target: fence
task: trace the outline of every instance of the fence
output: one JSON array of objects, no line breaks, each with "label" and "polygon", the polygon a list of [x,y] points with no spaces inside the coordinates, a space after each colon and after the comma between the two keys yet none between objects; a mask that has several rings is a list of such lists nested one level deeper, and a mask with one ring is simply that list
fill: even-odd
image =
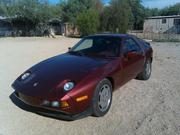
[{"label": "fence", "polygon": [[129,34],[131,34],[143,39],[146,39],[156,41],[179,41],[180,43],[180,34],[173,34],[167,33],[169,34],[159,33],[144,33],[141,31],[130,31]]}]

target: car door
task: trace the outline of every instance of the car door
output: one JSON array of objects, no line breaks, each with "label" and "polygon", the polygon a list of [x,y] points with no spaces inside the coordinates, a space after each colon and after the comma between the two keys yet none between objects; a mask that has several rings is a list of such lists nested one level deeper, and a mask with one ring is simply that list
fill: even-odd
[{"label": "car door", "polygon": [[142,70],[142,68],[144,64],[144,55],[142,50],[138,43],[132,38],[125,38],[123,39],[122,48],[122,62],[124,83],[136,77],[138,73],[140,73]]}]

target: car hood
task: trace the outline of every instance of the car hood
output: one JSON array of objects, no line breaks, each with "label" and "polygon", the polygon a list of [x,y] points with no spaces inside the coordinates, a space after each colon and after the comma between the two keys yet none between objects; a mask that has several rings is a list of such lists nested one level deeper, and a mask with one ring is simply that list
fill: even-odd
[{"label": "car hood", "polygon": [[60,83],[65,80],[70,80],[74,82],[75,82],[75,84],[79,83],[82,79],[92,71],[102,66],[107,63],[107,60],[88,57],[85,56],[71,55],[68,53],[60,55],[48,59],[44,61],[43,61],[29,69],[28,71],[31,72],[31,76],[27,80],[23,82],[18,79],[14,82],[13,87],[18,91],[24,94],[31,96],[40,96],[48,94],[52,89]]}]

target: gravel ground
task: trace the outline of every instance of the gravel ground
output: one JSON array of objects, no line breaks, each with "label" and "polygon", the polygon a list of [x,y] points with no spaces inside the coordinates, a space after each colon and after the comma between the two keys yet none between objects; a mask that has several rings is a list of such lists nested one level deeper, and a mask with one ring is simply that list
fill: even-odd
[{"label": "gravel ground", "polygon": [[154,57],[152,77],[147,81],[133,80],[113,93],[113,100],[111,108],[108,114],[101,118],[91,117],[91,116],[78,120],[70,122],[49,118],[25,111],[13,104],[9,97],[13,91],[11,84],[16,78],[19,75],[25,70],[35,64],[49,57],[65,52],[68,48],[78,41],[78,39],[59,37],[55,39],[43,38],[1,38],[0,41],[0,135],[36,135],[41,134],[46,135],[65,134],[76,135],[87,134],[102,135],[100,134],[108,135],[112,134],[113,135],[180,135],[180,43],[152,43],[154,50]]}]

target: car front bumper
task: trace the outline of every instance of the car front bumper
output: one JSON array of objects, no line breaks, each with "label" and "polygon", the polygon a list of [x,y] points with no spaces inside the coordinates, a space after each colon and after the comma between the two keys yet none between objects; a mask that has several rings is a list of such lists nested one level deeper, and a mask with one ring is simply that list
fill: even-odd
[{"label": "car front bumper", "polygon": [[31,104],[21,99],[15,91],[13,94],[13,95],[15,98],[19,100],[19,102],[22,102],[20,103],[27,107],[30,107],[31,109],[27,111],[31,111],[31,112],[39,114],[45,116],[58,119],[63,120],[65,120],[70,121],[75,120],[88,116],[92,114],[92,112],[91,108],[88,108],[87,110],[77,114],[71,114],[62,110],[58,109],[60,110],[57,110],[50,108],[42,106],[37,106],[33,104]]}]

